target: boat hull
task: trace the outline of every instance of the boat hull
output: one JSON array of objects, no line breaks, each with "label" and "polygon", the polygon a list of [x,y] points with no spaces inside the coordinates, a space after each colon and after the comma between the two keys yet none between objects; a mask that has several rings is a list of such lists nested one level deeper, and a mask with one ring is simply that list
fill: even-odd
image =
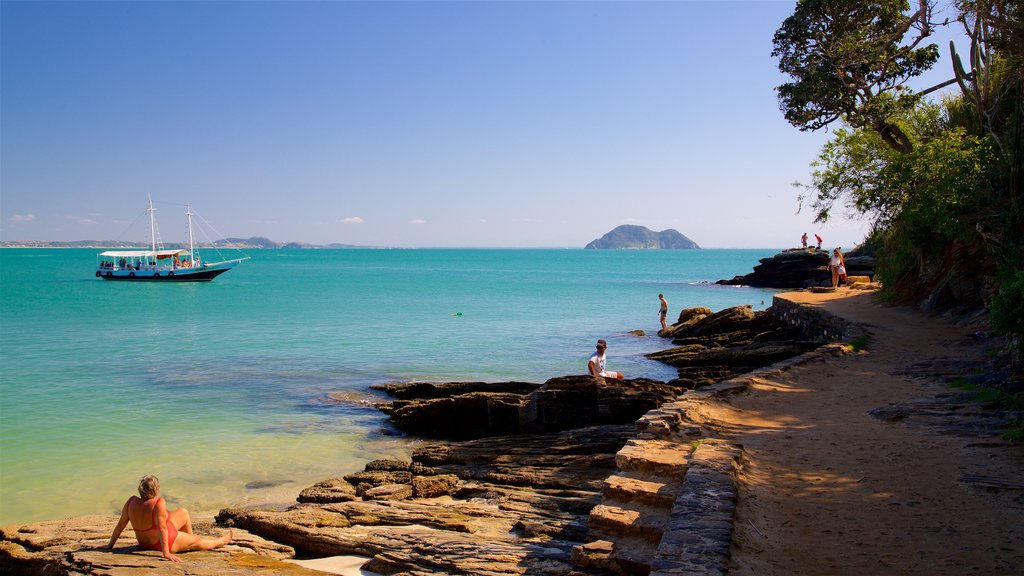
[{"label": "boat hull", "polygon": [[162,272],[130,271],[116,270],[97,271],[97,276],[105,280],[118,281],[153,282],[209,282],[221,274],[231,269],[229,266],[221,268],[211,268],[186,271],[179,270],[170,273]]}]

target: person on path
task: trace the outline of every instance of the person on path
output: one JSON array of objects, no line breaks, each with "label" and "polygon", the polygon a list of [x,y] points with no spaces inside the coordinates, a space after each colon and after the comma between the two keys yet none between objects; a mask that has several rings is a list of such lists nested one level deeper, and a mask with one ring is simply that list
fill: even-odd
[{"label": "person on path", "polygon": [[831,269],[832,285],[833,288],[837,288],[841,280],[844,284],[846,280],[846,270],[843,255],[839,247],[836,247],[834,250],[830,260],[829,267]]},{"label": "person on path", "polygon": [[806,250],[807,246],[808,236],[806,232],[804,232],[801,238],[802,248]]},{"label": "person on path", "polygon": [[816,232],[815,237],[817,241],[817,250],[821,250],[821,246],[823,241],[822,237],[818,234]]},{"label": "person on path", "polygon": [[174,553],[195,550],[209,550],[221,547],[231,542],[233,538],[233,531],[229,530],[226,534],[217,539],[206,539],[194,534],[190,514],[186,509],[181,508],[169,513],[163,498],[159,498],[159,482],[156,476],[146,475],[140,481],[138,487],[139,496],[132,496],[125,502],[118,522],[106,547],[111,550],[125,527],[130,522],[141,547],[162,552],[163,557],[175,563],[182,562]]},{"label": "person on path", "polygon": [[668,303],[663,294],[659,294],[660,305],[659,316],[662,329],[664,331],[667,327],[667,323]]},{"label": "person on path", "polygon": [[619,372],[606,370],[606,357],[605,353],[607,346],[605,339],[599,339],[596,344],[596,352],[590,358],[588,362],[588,369],[590,374],[596,377],[605,377],[610,378],[623,379],[624,375]]}]

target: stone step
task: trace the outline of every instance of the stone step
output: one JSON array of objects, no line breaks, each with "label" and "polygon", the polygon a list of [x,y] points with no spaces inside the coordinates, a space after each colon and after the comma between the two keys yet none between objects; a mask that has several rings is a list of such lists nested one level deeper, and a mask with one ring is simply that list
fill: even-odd
[{"label": "stone step", "polygon": [[690,454],[689,447],[676,441],[656,439],[631,439],[626,444],[616,455],[616,464],[619,471],[626,472],[638,472],[663,477],[666,482],[673,481],[681,481],[685,475]]},{"label": "stone step", "polygon": [[605,536],[602,542],[602,550],[606,551],[603,560],[604,564],[600,566],[594,566],[614,573],[635,576],[647,576],[651,571],[651,563],[655,556],[658,546],[642,538],[630,536],[620,536]]},{"label": "stone step", "polygon": [[670,517],[670,511],[655,507],[636,505],[629,507],[623,507],[606,504],[600,504],[591,511],[589,518],[589,525],[592,535],[596,532],[614,536],[613,540],[617,540],[619,536],[632,536],[639,537],[651,543],[656,547],[663,535]]},{"label": "stone step", "polygon": [[574,546],[572,550],[571,561],[573,565],[585,568],[594,568],[602,570],[610,570],[611,554],[614,548],[614,543],[609,540],[596,540],[580,545]]},{"label": "stone step", "polygon": [[653,479],[648,475],[631,472],[621,472],[608,477],[603,484],[604,503],[624,502],[622,503],[637,502],[671,511],[681,483],[674,481],[664,482],[660,476]]}]

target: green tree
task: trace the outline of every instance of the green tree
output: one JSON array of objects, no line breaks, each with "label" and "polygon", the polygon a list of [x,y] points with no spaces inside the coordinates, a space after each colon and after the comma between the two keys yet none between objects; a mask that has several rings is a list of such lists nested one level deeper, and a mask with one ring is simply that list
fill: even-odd
[{"label": "green tree", "polygon": [[974,224],[963,215],[976,207],[981,197],[977,192],[987,186],[989,171],[997,156],[989,139],[968,133],[963,127],[950,125],[947,109],[956,107],[959,100],[955,99],[945,106],[921,105],[891,122],[900,126],[912,148],[906,153],[895,150],[875,130],[840,128],[825,146],[814,163],[811,184],[806,186],[800,202],[808,202],[815,211],[816,221],[826,221],[838,203],[872,218],[876,229],[887,228],[899,220],[907,229],[926,231],[932,236],[936,233],[948,240],[967,237]]},{"label": "green tree", "polygon": [[932,32],[930,0],[918,0],[918,9],[909,15],[910,4],[905,0],[799,0],[793,14],[785,20],[774,36],[773,56],[778,58],[780,70],[793,80],[776,87],[781,109],[789,122],[802,130],[818,130],[840,119],[851,127],[873,129],[886,144],[905,154],[913,149],[913,142],[894,118],[912,109],[921,97],[905,87],[905,82],[929,69],[938,60],[938,48],[934,44],[919,46]]}]

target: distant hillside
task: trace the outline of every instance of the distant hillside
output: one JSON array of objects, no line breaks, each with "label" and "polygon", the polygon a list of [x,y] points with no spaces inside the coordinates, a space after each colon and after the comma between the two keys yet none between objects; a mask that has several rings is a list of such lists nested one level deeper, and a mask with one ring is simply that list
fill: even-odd
[{"label": "distant hillside", "polygon": [[585,249],[701,249],[697,244],[684,235],[673,229],[664,230],[660,232],[655,232],[642,226],[632,225],[621,225],[585,246]]}]

